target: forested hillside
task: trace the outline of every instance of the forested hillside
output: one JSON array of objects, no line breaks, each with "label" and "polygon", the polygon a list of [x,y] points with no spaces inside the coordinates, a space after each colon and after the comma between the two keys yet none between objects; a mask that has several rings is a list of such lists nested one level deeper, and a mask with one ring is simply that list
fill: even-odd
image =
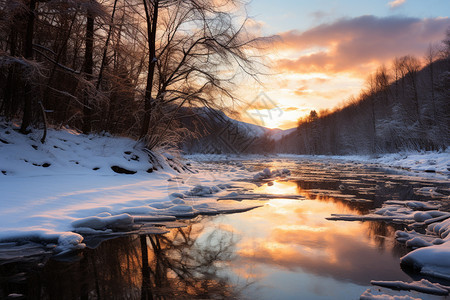
[{"label": "forested hillside", "polygon": [[449,57],[450,41],[448,36],[444,42],[445,46],[440,52],[430,47],[425,59],[426,65],[422,68],[419,59],[411,56],[405,56],[394,60],[389,68],[382,66],[367,79],[366,87],[357,98],[350,99],[344,107],[337,109],[333,112],[320,112],[312,111],[308,117],[299,120],[299,126],[295,132],[283,138],[276,146],[276,152],[306,154],[331,154],[376,153],[395,152],[401,150],[435,150],[444,149],[450,145],[450,62]]}]

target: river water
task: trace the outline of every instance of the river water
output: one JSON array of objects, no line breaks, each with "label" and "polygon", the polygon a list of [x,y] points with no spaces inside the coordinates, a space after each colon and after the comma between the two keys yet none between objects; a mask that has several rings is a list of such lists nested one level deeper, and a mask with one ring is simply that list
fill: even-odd
[{"label": "river water", "polygon": [[[133,235],[107,240],[74,256],[54,259],[47,254],[37,253],[24,259],[12,261],[0,261],[0,297],[11,295],[26,299],[293,299],[356,299],[371,286],[370,280],[394,280],[409,281],[421,279],[414,274],[409,274],[400,268],[399,259],[411,250],[394,240],[394,231],[403,229],[403,225],[378,222],[347,222],[326,220],[332,214],[364,214],[381,205],[386,200],[429,200],[413,192],[417,187],[436,186],[448,191],[448,179],[440,175],[389,170],[367,165],[326,160],[261,160],[240,162],[247,167],[253,166],[257,170],[265,168],[289,168],[292,173],[289,180],[279,180],[253,186],[253,193],[303,196],[302,200],[286,199],[250,200],[246,202],[257,203],[262,206],[246,213],[212,216],[204,216],[182,221],[184,227],[171,229],[169,234],[141,236]],[[447,299],[442,297],[411,293],[415,297],[427,299]],[[249,183],[235,182],[237,186]],[[221,165],[228,162],[214,162]]]}]

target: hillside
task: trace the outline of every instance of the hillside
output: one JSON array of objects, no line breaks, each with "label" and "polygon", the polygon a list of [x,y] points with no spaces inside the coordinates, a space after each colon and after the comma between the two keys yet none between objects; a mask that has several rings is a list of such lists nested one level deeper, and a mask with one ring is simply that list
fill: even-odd
[{"label": "hillside", "polygon": [[397,152],[403,150],[437,150],[447,148],[450,144],[450,62],[448,58],[439,60],[419,70],[417,60],[409,56],[400,59],[399,67],[393,70],[394,75],[390,75],[385,68],[381,68],[373,76],[369,78],[367,90],[363,91],[359,97],[348,102],[346,106],[331,113],[320,116],[314,112],[293,132],[282,138],[275,148],[275,152],[284,153],[309,154],[364,154]]}]

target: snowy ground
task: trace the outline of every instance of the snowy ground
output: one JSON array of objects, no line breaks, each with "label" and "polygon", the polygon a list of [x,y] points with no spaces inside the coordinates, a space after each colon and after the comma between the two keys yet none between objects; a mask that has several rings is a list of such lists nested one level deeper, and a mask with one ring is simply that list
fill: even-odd
[{"label": "snowy ground", "polygon": [[[147,153],[135,146],[136,142],[126,138],[113,138],[106,136],[85,136],[74,132],[49,130],[46,144],[40,144],[41,131],[24,136],[2,123],[0,127],[0,243],[13,242],[19,240],[27,240],[41,242],[58,252],[70,249],[84,247],[82,235],[106,233],[118,230],[133,230],[142,225],[157,221],[172,221],[180,217],[193,217],[199,214],[212,214],[244,211],[253,208],[237,203],[216,202],[216,198],[225,196],[239,188],[226,184],[233,178],[241,178],[249,175],[247,170],[226,167],[227,172],[216,170],[196,174],[176,161],[172,155],[166,153],[150,162]],[[181,170],[185,168],[180,174],[174,169]],[[146,232],[152,232],[147,225]]]}]

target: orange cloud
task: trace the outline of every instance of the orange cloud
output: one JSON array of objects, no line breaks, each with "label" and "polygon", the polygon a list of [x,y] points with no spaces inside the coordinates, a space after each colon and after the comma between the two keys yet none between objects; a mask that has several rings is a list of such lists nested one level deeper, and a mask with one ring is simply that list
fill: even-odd
[{"label": "orange cloud", "polygon": [[294,91],[295,94],[299,96],[304,96],[302,95],[308,94],[312,91],[310,90],[305,86],[302,86],[300,87]]},{"label": "orange cloud", "polygon": [[372,70],[374,64],[387,62],[398,56],[409,54],[422,56],[430,42],[442,40],[445,35],[446,30],[450,25],[450,18],[421,19],[405,17],[385,17],[381,18],[369,15],[348,19],[341,19],[333,23],[323,24],[303,32],[293,30],[279,34],[281,41],[278,48],[282,51],[287,50],[302,53],[294,57],[277,60],[277,66],[280,71],[285,71],[299,73],[323,72],[328,73],[351,72],[361,74]]},{"label": "orange cloud", "polygon": [[297,107],[287,107],[289,108],[284,108],[283,111],[287,112],[292,111],[296,111],[300,109]]}]

